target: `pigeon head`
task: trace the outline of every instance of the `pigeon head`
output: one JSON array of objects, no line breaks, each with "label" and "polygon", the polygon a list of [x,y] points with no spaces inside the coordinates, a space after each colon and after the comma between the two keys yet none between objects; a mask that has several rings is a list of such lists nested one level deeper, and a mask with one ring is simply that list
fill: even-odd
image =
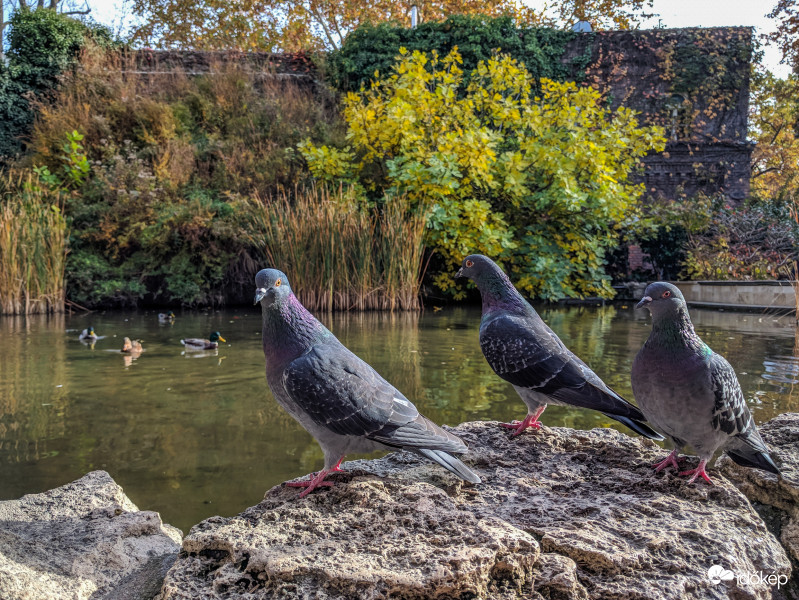
[{"label": "pigeon head", "polygon": [[485,285],[498,279],[508,279],[498,265],[491,259],[483,255],[477,254],[467,256],[463,259],[462,266],[456,274],[456,278],[467,278],[473,281],[481,291]]},{"label": "pigeon head", "polygon": [[505,309],[516,308],[520,310],[525,310],[529,307],[513,285],[508,277],[500,267],[492,260],[484,255],[474,254],[464,258],[461,268],[456,275],[456,279],[461,277],[471,279],[480,291],[483,301],[484,310],[495,307]]},{"label": "pigeon head", "polygon": [[254,302],[256,304],[260,302],[266,308],[281,304],[292,295],[292,291],[287,276],[279,270],[273,269],[263,269],[257,273],[255,278],[256,290]]},{"label": "pigeon head", "polygon": [[644,292],[644,296],[636,306],[636,308],[641,308],[645,307],[649,309],[654,318],[663,315],[674,315],[686,309],[686,304],[683,296],[680,290],[675,285],[665,282],[655,282],[648,285]]}]

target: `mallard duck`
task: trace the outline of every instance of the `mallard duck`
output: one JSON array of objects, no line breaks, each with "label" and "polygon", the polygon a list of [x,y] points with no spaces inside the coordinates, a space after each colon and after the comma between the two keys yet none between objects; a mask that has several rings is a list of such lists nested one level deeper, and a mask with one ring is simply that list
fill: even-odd
[{"label": "mallard duck", "polygon": [[218,348],[218,341],[225,342],[226,340],[222,337],[218,331],[212,333],[208,339],[191,338],[181,339],[181,342],[184,346],[186,350],[209,350]]},{"label": "mallard duck", "polygon": [[131,341],[129,337],[125,337],[123,341],[121,352],[125,353],[129,353],[133,354],[142,352],[142,345],[139,340],[135,340]]},{"label": "mallard duck", "polygon": [[174,312],[170,311],[167,313],[158,313],[158,319],[160,323],[169,323],[174,322],[175,318]]},{"label": "mallard duck", "polygon": [[98,335],[97,335],[94,330],[91,326],[87,329],[84,329],[79,336],[79,340],[83,341],[92,342],[96,341],[98,339]]}]

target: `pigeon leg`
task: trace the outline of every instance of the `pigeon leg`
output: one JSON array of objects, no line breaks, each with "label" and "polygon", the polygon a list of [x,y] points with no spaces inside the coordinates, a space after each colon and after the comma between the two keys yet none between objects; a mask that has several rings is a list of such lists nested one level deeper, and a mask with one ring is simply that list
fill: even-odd
[{"label": "pigeon leg", "polygon": [[693,483],[697,478],[701,476],[708,484],[714,485],[713,483],[705,471],[705,467],[707,463],[707,459],[701,459],[699,464],[697,468],[692,470],[680,472],[679,474],[680,476],[687,475],[691,475],[691,476],[687,483]]},{"label": "pigeon leg", "polygon": [[336,465],[331,468],[329,472],[339,472],[346,473],[346,470],[340,468],[340,466],[342,462],[344,457],[340,458]]},{"label": "pigeon leg", "polygon": [[314,475],[308,480],[286,482],[285,485],[289,487],[302,487],[307,488],[300,493],[299,498],[302,498],[309,494],[311,491],[317,487],[324,486],[329,487],[333,485],[333,482],[328,481],[324,481],[324,478],[333,470],[323,469]]},{"label": "pigeon leg", "polygon": [[659,472],[669,466],[673,466],[677,470],[679,471],[678,461],[681,460],[678,456],[678,450],[674,449],[666,458],[651,466],[655,469],[655,472]]},{"label": "pigeon leg", "polygon": [[519,435],[525,429],[529,427],[536,429],[540,429],[541,425],[537,418],[545,411],[546,406],[538,408],[534,414],[528,414],[522,422],[516,421],[509,423],[502,423],[501,426],[507,428],[515,430],[512,437]]}]

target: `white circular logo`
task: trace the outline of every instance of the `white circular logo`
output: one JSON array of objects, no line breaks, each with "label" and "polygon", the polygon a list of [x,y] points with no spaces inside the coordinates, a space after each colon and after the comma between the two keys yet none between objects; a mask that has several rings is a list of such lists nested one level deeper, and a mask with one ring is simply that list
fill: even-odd
[{"label": "white circular logo", "polygon": [[732,571],[724,569],[721,565],[712,565],[708,570],[708,576],[712,584],[716,585],[723,581],[729,581],[734,578],[734,574]]}]

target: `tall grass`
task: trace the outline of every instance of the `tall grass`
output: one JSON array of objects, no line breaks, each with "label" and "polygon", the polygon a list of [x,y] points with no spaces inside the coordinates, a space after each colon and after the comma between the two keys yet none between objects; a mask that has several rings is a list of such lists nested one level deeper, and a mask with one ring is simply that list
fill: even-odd
[{"label": "tall grass", "polygon": [[0,314],[23,314],[63,312],[65,296],[65,269],[67,249],[67,223],[62,213],[59,195],[40,184],[35,173],[0,173]]},{"label": "tall grass", "polygon": [[419,289],[423,268],[425,215],[407,213],[403,198],[388,198],[380,209],[360,206],[352,192],[346,189],[330,190],[318,187],[305,188],[296,188],[291,196],[284,191],[264,200],[249,200],[247,204],[247,234],[266,265],[282,270],[288,275],[294,292],[303,304],[311,310],[416,310],[420,308]]}]

